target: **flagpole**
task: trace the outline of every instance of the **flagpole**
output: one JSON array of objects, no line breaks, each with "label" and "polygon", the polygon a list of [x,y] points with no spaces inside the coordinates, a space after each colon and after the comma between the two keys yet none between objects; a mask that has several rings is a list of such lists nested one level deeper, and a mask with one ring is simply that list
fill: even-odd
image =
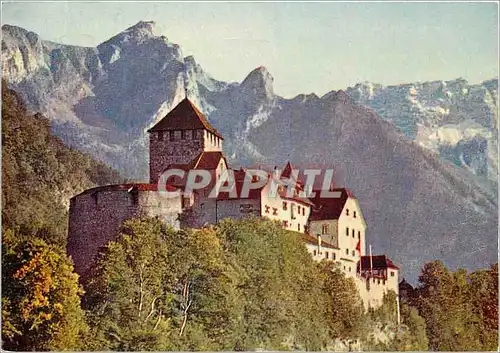
[{"label": "flagpole", "polygon": [[370,243],[369,247],[370,257],[370,274],[373,275],[373,269],[372,254],[372,248]]}]

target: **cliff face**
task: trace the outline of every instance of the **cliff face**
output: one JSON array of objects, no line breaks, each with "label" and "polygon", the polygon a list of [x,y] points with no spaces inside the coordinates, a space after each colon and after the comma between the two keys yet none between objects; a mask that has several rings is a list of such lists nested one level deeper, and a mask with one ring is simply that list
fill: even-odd
[{"label": "cliff face", "polygon": [[444,259],[451,266],[479,267],[496,260],[497,222],[496,148],[498,119],[496,112],[496,80],[472,86],[461,80],[384,87],[366,83],[338,92],[333,91],[322,97],[311,94],[285,99],[274,93],[272,75],[263,67],[256,68],[240,83],[228,83],[215,80],[206,73],[193,57],[184,58],[179,47],[164,37],[154,35],[154,23],[141,22],[94,48],[82,48],[43,41],[37,35],[16,27],[4,26],[2,48],[3,72],[9,86],[20,92],[26,100],[29,109],[43,112],[51,121],[54,132],[69,144],[120,170],[126,176],[146,181],[148,168],[147,129],[160,119],[187,94],[224,136],[224,149],[233,166],[256,164],[282,165],[288,160],[299,166],[321,165],[335,168],[337,182],[351,188],[358,198],[368,224],[368,237],[376,252],[386,252],[408,272],[417,273],[423,261],[436,258]]},{"label": "cliff face", "polygon": [[70,197],[92,186],[119,182],[118,173],[99,162],[95,161],[88,155],[69,148],[58,138],[51,134],[49,121],[40,114],[32,116],[28,113],[21,97],[3,84],[2,89],[2,224],[4,228],[17,227],[24,231],[40,229],[47,231],[48,241],[62,245],[66,243],[67,228],[67,213]]}]

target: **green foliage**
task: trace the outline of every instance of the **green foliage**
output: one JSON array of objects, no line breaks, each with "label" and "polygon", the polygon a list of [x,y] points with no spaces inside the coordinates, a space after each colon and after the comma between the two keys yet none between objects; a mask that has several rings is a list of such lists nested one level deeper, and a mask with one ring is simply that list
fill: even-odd
[{"label": "green foliage", "polygon": [[353,278],[347,278],[338,265],[330,262],[321,263],[322,267],[322,275],[324,276],[323,285],[323,290],[326,294],[328,299],[325,306],[328,326],[330,331],[330,337],[345,340],[345,339],[360,338],[364,333],[364,309],[363,304],[356,287]]},{"label": "green foliage", "polygon": [[391,290],[384,294],[381,306],[370,312],[373,320],[382,324],[383,325],[395,325],[397,322],[397,294]]},{"label": "green foliage", "polygon": [[18,94],[7,88],[4,81],[2,87],[2,222],[4,228],[18,227],[23,234],[40,237],[50,243],[65,246],[67,219],[67,208],[69,198],[89,187],[110,183],[118,180],[118,174],[104,165],[93,160],[90,156],[67,147],[62,141],[51,134],[49,121],[39,114],[30,117],[24,104]]},{"label": "green foliage", "polygon": [[498,271],[496,265],[487,271],[479,271],[468,275],[466,271],[461,269],[454,272],[450,271],[439,261],[426,263],[419,278],[420,286],[416,289],[417,295],[413,302],[426,322],[430,349],[435,350],[459,351],[466,350],[487,350],[496,349],[498,345]]},{"label": "green foliage", "polygon": [[184,231],[162,230],[161,222],[156,219],[136,219],[125,222],[124,231],[116,241],[108,244],[86,285],[85,307],[90,310],[89,319],[93,326],[92,335],[88,349],[135,350],[209,350],[229,348],[236,333],[233,328],[237,326],[239,301],[235,290],[235,275],[225,260],[221,244],[213,229],[189,230]]},{"label": "green foliage", "polygon": [[326,345],[329,339],[324,313],[324,299],[320,273],[297,235],[286,231],[272,221],[251,219],[238,221],[226,220],[217,227],[194,230],[162,230],[161,222],[156,219],[137,219],[126,222],[122,235],[114,242],[109,243],[85,284],[85,308],[89,310],[89,321],[92,328],[86,349],[135,350],[235,350],[261,348],[287,349],[291,348],[318,349]]},{"label": "green foliage", "polygon": [[297,233],[286,231],[278,223],[267,220],[250,218],[242,220],[225,219],[217,228],[217,232],[224,242],[229,259],[236,269],[241,280],[240,288],[244,307],[243,330],[238,338],[236,349],[251,349],[257,347],[276,349],[290,348],[319,349],[326,344],[328,338],[324,313],[325,297],[322,292],[320,273]]},{"label": "green foliage", "polygon": [[469,275],[470,287],[470,299],[474,314],[479,320],[479,339],[482,349],[492,351],[498,350],[498,263],[491,266],[491,268],[486,270],[481,270],[474,272]]},{"label": "green foliage", "polygon": [[2,248],[2,332],[3,348],[9,350],[29,351],[34,350],[74,350],[80,347],[81,337],[87,329],[84,319],[84,314],[80,307],[80,297],[82,291],[78,284],[78,276],[74,273],[71,261],[54,246],[48,245],[41,239],[23,239],[18,232],[11,230],[5,230],[3,235]]}]

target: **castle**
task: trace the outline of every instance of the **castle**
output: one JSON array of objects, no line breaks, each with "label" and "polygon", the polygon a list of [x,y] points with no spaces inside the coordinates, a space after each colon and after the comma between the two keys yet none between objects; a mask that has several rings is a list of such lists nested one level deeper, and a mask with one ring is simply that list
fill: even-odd
[{"label": "castle", "polygon": [[[366,308],[380,306],[384,293],[391,289],[398,294],[398,268],[386,255],[367,256],[365,251],[366,243],[366,224],[358,201],[347,188],[329,188],[334,197],[324,198],[317,191],[315,197],[304,197],[304,183],[295,175],[293,166],[288,162],[282,170],[277,169],[272,173],[274,178],[280,180],[295,178],[294,188],[289,192],[280,184],[275,194],[271,193],[272,183],[267,182],[243,195],[245,180],[250,177],[245,169],[231,170],[222,150],[223,136],[208,123],[208,119],[186,98],[149,130],[149,183],[141,183],[101,186],[86,190],[70,200],[68,250],[73,260],[76,272],[82,275],[88,270],[100,248],[116,237],[123,221],[133,217],[142,216],[160,217],[165,223],[176,229],[184,227],[201,227],[207,224],[216,224],[224,218],[241,218],[253,215],[279,221],[285,229],[300,233],[308,251],[315,260],[320,261],[324,259],[337,262],[346,275],[354,279]],[[178,192],[173,197],[165,198],[158,188],[159,180],[165,172],[170,170],[191,171],[206,171],[211,177],[211,182],[202,189],[188,190],[186,178],[171,175],[166,181],[165,187],[167,191]],[[209,192],[226,171],[231,171],[234,176],[235,192],[219,192],[216,197],[209,197]]]}]

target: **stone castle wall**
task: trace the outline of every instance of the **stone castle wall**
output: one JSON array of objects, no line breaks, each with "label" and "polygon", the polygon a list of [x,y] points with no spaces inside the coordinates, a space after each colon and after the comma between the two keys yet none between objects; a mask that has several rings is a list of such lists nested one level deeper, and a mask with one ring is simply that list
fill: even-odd
[{"label": "stone castle wall", "polygon": [[160,216],[167,224],[179,229],[179,213],[181,213],[181,198],[165,199],[156,191],[140,191],[118,190],[108,187],[104,187],[89,190],[72,198],[70,206],[67,252],[73,259],[75,271],[81,275],[85,273],[93,262],[101,247],[105,246],[108,242],[115,239],[124,221],[131,218],[141,216]]},{"label": "stone castle wall", "polygon": [[157,184],[160,174],[171,164],[180,164],[190,163],[199,153],[203,152],[205,145],[205,139],[202,130],[186,130],[186,132],[174,131],[172,142],[169,131],[157,132],[151,132],[149,138],[149,144],[150,158],[149,162],[150,174],[150,183]]}]

